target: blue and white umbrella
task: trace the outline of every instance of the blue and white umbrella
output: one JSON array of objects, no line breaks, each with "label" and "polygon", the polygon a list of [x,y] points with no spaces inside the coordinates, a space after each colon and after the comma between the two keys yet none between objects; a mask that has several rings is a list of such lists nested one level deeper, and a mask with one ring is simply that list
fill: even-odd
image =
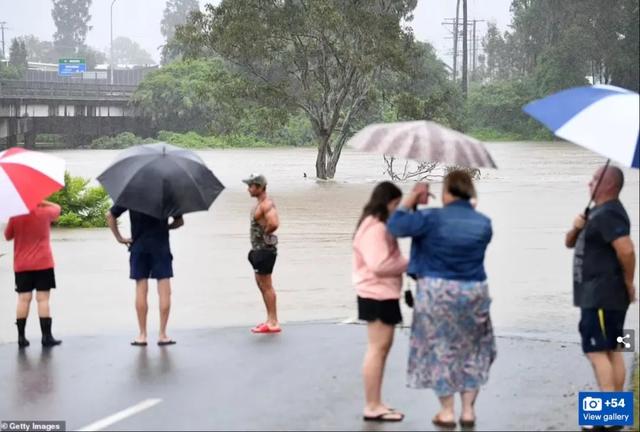
[{"label": "blue and white umbrella", "polygon": [[638,93],[614,86],[604,85],[571,88],[532,102],[524,106],[523,110],[551,130],[556,136],[589,149],[625,166],[636,168],[640,168],[639,109],[640,102]]}]

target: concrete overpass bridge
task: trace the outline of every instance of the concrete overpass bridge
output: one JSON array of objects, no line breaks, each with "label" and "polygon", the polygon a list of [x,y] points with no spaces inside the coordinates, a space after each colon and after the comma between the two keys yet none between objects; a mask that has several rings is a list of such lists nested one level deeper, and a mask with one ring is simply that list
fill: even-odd
[{"label": "concrete overpass bridge", "polygon": [[0,80],[0,146],[11,147],[24,140],[24,147],[35,148],[37,134],[61,134],[66,136],[70,145],[79,145],[99,136],[116,134],[121,132],[128,131],[144,136],[153,134],[149,120],[139,116],[129,102],[130,98],[137,86],[133,85],[116,85],[89,83],[24,81],[18,80]]}]

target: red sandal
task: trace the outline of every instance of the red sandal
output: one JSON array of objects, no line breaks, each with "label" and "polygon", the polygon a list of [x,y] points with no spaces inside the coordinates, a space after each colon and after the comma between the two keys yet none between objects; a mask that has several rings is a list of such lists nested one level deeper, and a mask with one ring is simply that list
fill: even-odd
[{"label": "red sandal", "polygon": [[277,327],[269,327],[266,323],[262,323],[251,329],[252,334],[253,333],[260,334],[277,333],[281,332],[281,328],[279,326]]}]

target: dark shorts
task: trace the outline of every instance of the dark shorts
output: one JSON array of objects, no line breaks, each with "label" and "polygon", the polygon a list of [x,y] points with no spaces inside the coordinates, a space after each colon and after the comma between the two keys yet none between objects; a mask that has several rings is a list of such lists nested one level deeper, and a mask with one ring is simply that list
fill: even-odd
[{"label": "dark shorts", "polygon": [[277,251],[274,249],[261,249],[257,250],[251,250],[248,255],[248,259],[252,266],[256,274],[265,275],[269,275],[273,273],[273,269],[276,261],[277,255]]},{"label": "dark shorts", "polygon": [[379,320],[388,325],[395,325],[402,322],[402,318],[399,300],[395,299],[391,300],[379,300],[364,298],[358,296],[358,318],[368,322],[372,322]]},{"label": "dark shorts", "polygon": [[32,271],[16,272],[15,275],[15,291],[19,293],[25,293],[32,292],[34,289],[38,291],[47,291],[56,288],[54,269],[50,267],[50,269]]},{"label": "dark shorts", "polygon": [[130,279],[138,280],[145,279],[164,279],[173,277],[172,261],[173,257],[171,253],[167,251],[165,252],[156,252],[152,253],[144,252],[131,252],[130,257]]},{"label": "dark shorts", "polygon": [[579,330],[582,341],[583,353],[610,351],[616,350],[618,347],[617,337],[623,336],[623,332],[626,310],[583,309],[581,309],[581,319],[579,325]]}]

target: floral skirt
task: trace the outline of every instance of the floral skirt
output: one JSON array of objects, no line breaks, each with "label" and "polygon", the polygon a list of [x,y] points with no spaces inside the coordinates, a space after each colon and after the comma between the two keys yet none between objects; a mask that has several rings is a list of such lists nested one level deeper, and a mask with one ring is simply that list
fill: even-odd
[{"label": "floral skirt", "polygon": [[496,356],[495,340],[489,312],[491,300],[486,282],[469,282],[430,278],[423,278],[418,281],[415,300],[408,367],[408,386],[414,388],[432,388],[438,396],[447,396],[459,392],[477,390],[488,380],[490,367]]}]

